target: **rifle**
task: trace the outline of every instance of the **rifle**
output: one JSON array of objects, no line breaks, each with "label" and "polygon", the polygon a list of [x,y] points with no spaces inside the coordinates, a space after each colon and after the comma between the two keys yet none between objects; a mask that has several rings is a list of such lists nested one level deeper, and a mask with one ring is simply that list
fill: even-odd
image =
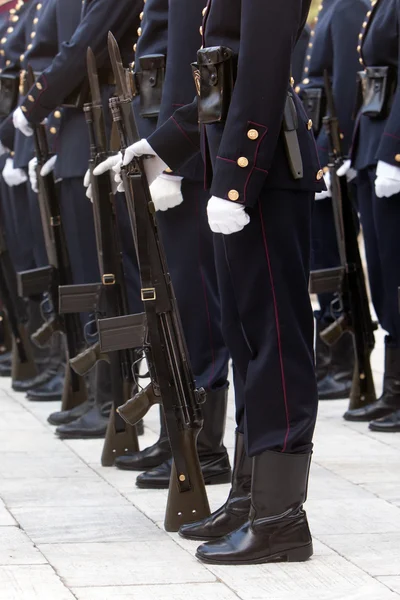
[{"label": "rifle", "polygon": [[[145,342],[145,350],[148,360],[154,395],[161,395],[171,448],[173,461],[164,526],[167,531],[177,531],[182,524],[201,519],[209,515],[210,511],[196,447],[196,440],[203,424],[201,406],[205,399],[205,390],[196,389],[173,288],[167,267],[164,250],[158,233],[154,209],[143,165],[143,157],[133,160],[121,173],[124,182],[126,199],[138,260],[142,286],[141,297],[144,304],[147,324],[147,338]],[[118,45],[113,35],[109,33],[108,44],[111,62],[116,82],[117,97],[109,99],[112,115],[118,130],[122,152],[139,138],[135,120],[131,105],[132,95],[128,77],[123,66]]]},{"label": "rifle", "polygon": [[353,337],[356,361],[350,399],[349,410],[366,406],[376,400],[374,383],[370,361],[370,356],[375,344],[374,333],[376,326],[371,317],[367,291],[358,242],[357,215],[351,199],[346,176],[338,177],[337,170],[344,162],[341,144],[339,125],[336,114],[331,83],[326,70],[324,76],[328,115],[324,117],[323,123],[329,142],[329,162],[328,166],[331,177],[332,203],[340,262],[340,267],[318,271],[311,273],[310,291],[317,294],[329,292],[336,294],[332,307],[332,313],[336,317],[333,323],[321,333],[321,338],[329,345],[333,345],[346,332],[350,332]]},{"label": "rifle", "polygon": [[0,226],[0,294],[3,306],[7,314],[9,324],[12,336],[12,380],[26,380],[35,377],[38,373],[33,357],[32,350],[26,326],[28,320],[28,316],[24,299],[19,297],[17,289],[17,277],[16,272],[11,260],[2,228]]},{"label": "rifle", "polygon": [[[129,314],[128,301],[116,217],[115,197],[113,193],[109,172],[99,176],[93,176],[94,168],[108,157],[107,141],[101,94],[95,56],[89,47],[87,53],[87,68],[92,102],[84,105],[84,112],[90,140],[90,159],[89,164],[93,197],[93,206],[95,229],[101,282],[98,286],[98,301],[97,312],[111,318]],[[132,373],[132,366],[135,361],[132,350],[128,349],[111,351],[104,355],[98,342],[75,359],[74,368],[79,368],[102,359],[106,360],[110,363],[113,403],[107,430],[101,460],[102,466],[113,466],[116,457],[131,452],[137,452],[139,447],[135,425],[127,424],[119,415],[116,409],[130,398],[135,382]],[[142,314],[138,328],[138,337],[135,345],[142,346],[145,326]]]},{"label": "rifle", "polygon": [[[47,343],[54,333],[61,332],[66,336],[68,357],[74,357],[79,351],[83,343],[82,331],[79,316],[75,314],[62,315],[59,311],[59,285],[71,284],[72,276],[68,252],[61,217],[60,205],[55,182],[52,172],[43,178],[40,173],[42,168],[51,156],[49,150],[45,127],[41,124],[33,126],[35,151],[37,159],[38,198],[46,248],[50,267],[22,273],[19,282],[21,295],[26,295],[27,291],[24,287],[24,281],[29,282],[30,289],[35,288],[35,277],[37,284],[37,289],[46,285],[52,309],[52,316],[37,332],[32,335],[32,340],[39,346]],[[85,383],[83,379],[73,372],[67,373],[70,368],[67,360],[67,368],[62,403],[62,410],[68,410],[84,402],[87,396]],[[27,83],[30,88],[34,84],[35,78],[32,68],[28,65],[27,76]]]}]

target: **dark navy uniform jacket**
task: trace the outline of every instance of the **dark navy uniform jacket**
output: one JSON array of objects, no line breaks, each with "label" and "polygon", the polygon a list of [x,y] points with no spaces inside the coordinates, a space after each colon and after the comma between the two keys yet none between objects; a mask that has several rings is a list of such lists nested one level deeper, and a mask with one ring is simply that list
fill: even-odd
[{"label": "dark navy uniform jacket", "polygon": [[[141,25],[138,31],[138,39],[134,49],[136,54],[134,69],[135,72],[140,71],[139,57],[154,54],[161,54],[167,57],[168,29],[168,0],[147,0],[141,18]],[[138,94],[134,99],[133,106],[140,135],[143,138],[147,138],[154,130],[157,124],[157,118],[146,118],[140,117],[140,97]],[[190,8],[190,3],[187,8]]]},{"label": "dark navy uniform jacket", "polygon": [[293,57],[292,66],[292,74],[295,84],[299,83],[302,77],[306,56],[310,53],[308,52],[311,35],[311,28],[307,23],[304,28],[296,45]]},{"label": "dark navy uniform jacket", "polygon": [[355,133],[352,154],[353,164],[355,168],[359,170],[376,165],[379,160],[400,167],[400,94],[399,55],[400,2],[396,0],[374,0],[372,8],[362,26],[360,36],[360,71],[366,66],[388,66],[392,67],[397,78],[397,86],[389,116],[385,119],[375,119],[365,116],[360,116]]},{"label": "dark navy uniform jacket", "polygon": [[[248,205],[255,205],[264,186],[293,189],[318,190],[323,189],[322,177],[315,148],[315,143],[312,132],[308,127],[308,119],[299,99],[295,99],[299,119],[298,134],[304,167],[304,178],[294,181],[289,168],[281,131],[284,107],[289,87],[293,49],[305,24],[309,8],[309,1],[290,0],[284,3],[273,0],[256,0],[252,2],[237,0],[209,0],[203,18],[201,45],[205,47],[222,45],[231,48],[238,56],[238,73],[226,124],[207,125],[208,146],[214,166],[211,193],[216,196]],[[172,169],[177,169],[200,148],[200,137],[197,124],[197,98],[193,103],[179,110],[149,138],[150,144]],[[184,0],[172,0],[180,3],[183,13],[187,4]]]},{"label": "dark navy uniform jacket", "polygon": [[[324,88],[324,71],[327,70],[331,79],[337,115],[341,132],[343,153],[348,154],[352,141],[354,125],[354,114],[356,105],[357,75],[359,68],[359,57],[357,52],[358,38],[361,26],[370,5],[369,0],[324,0],[317,18],[316,26],[311,39],[304,70],[302,82],[298,90],[301,97],[302,89],[313,88]],[[323,127],[317,136],[317,146],[321,165],[326,166],[328,162],[328,140]]]},{"label": "dark navy uniform jacket", "polygon": [[[72,2],[74,12],[82,8],[82,18],[73,34],[66,37],[61,33],[59,37],[61,43],[58,54],[29,93],[21,107],[30,122],[39,122],[64,101],[86,79],[86,52],[89,45],[94,51],[99,68],[111,70],[108,54],[107,35],[110,29],[119,42],[123,60],[126,64],[133,59],[133,44],[136,38],[136,28],[139,23],[139,15],[143,4],[141,0],[119,0],[111,6],[109,0],[87,0],[83,4]],[[56,171],[57,175],[65,178],[82,176],[87,168],[89,153],[89,146],[83,114],[78,110],[67,111],[60,135]],[[57,10],[60,27],[67,21],[71,3],[58,0]]]}]

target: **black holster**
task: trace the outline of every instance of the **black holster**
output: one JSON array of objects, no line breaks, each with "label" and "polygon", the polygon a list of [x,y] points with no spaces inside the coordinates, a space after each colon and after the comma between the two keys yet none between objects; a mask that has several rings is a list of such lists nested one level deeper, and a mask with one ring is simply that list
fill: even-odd
[{"label": "black holster", "polygon": [[321,129],[323,119],[326,114],[326,101],[325,90],[322,88],[310,88],[302,90],[302,100],[306,113],[312,121],[314,134],[317,135]]},{"label": "black holster", "polygon": [[197,54],[197,62],[192,65],[195,82],[199,97],[198,108],[199,106],[199,122],[203,124],[208,124],[222,122],[226,120],[232,96],[236,76],[237,64],[237,60],[231,49],[222,46],[200,49]]},{"label": "black holster", "polygon": [[361,114],[365,115],[372,119],[385,119],[389,115],[397,83],[397,78],[395,70],[391,67],[385,66],[383,67],[368,67],[363,71],[358,73],[358,98],[362,98]]},{"label": "black holster", "polygon": [[136,87],[140,94],[140,116],[143,118],[151,118],[158,117],[161,108],[162,94],[165,77],[165,71],[166,63],[165,56],[161,54],[141,56],[139,60],[141,70],[135,74]]},{"label": "black holster", "polygon": [[18,100],[19,84],[19,78],[17,75],[5,74],[0,74],[0,117],[5,118],[9,116],[11,112],[13,112],[17,105]]}]

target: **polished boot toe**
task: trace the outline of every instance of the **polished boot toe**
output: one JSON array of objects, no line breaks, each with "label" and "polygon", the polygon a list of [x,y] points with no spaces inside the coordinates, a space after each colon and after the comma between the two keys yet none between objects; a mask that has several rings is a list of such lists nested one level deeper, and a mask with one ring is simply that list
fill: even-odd
[{"label": "polished boot toe", "polygon": [[400,410],[398,410],[382,418],[372,421],[369,425],[369,429],[373,431],[391,433],[400,432]]},{"label": "polished boot toe", "polygon": [[349,410],[344,414],[344,419],[348,421],[361,422],[367,422],[382,418],[392,413],[396,408],[387,403],[383,397],[377,401],[373,403],[363,407],[355,409]]},{"label": "polished boot toe", "polygon": [[172,456],[168,439],[159,440],[153,445],[147,448],[142,451],[122,456],[116,458],[115,465],[119,469],[124,470],[143,471],[157,467],[166,461]]},{"label": "polished boot toe", "polygon": [[105,436],[109,418],[104,416],[98,406],[94,405],[87,413],[71,423],[59,426],[56,430],[57,435],[62,439],[79,439],[102,438]]},{"label": "polished boot toe", "polygon": [[81,404],[69,410],[55,412],[49,415],[48,422],[53,425],[58,426],[71,423],[75,421],[89,411],[93,404],[89,399]]},{"label": "polished boot toe", "polygon": [[196,551],[196,557],[203,562],[214,564],[240,564],[244,565],[259,564],[270,562],[300,562],[308,560],[313,555],[313,546],[305,513],[294,519],[287,519],[286,523],[281,521],[278,527],[274,524],[269,524],[264,526],[258,525],[254,528],[254,523],[249,521],[233,532],[219,539],[202,544]]},{"label": "polished boot toe", "polygon": [[332,400],[345,399],[349,398],[352,386],[352,382],[350,378],[346,379],[336,379],[332,374],[328,373],[323,379],[318,382],[318,396],[319,400]]},{"label": "polished boot toe", "polygon": [[28,400],[33,401],[52,401],[61,400],[63,392],[64,386],[64,373],[59,372],[55,375],[43,385],[30,390],[27,394]]},{"label": "polished boot toe", "polygon": [[34,378],[23,381],[13,381],[13,390],[20,392],[28,392],[46,385],[49,382],[57,375],[58,370],[50,369],[41,372]]},{"label": "polished boot toe", "polygon": [[[228,454],[216,457],[200,457],[200,461],[205,485],[229,483],[231,478],[231,471]],[[168,489],[170,479],[172,463],[172,459],[169,459],[157,467],[138,476],[136,480],[137,487],[144,489]]]}]

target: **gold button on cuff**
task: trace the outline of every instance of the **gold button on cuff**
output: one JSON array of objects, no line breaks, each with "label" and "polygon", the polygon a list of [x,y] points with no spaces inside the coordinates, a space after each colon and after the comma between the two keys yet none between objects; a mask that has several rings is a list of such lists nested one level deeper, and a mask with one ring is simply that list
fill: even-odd
[{"label": "gold button on cuff", "polygon": [[322,179],[323,175],[324,174],[322,169],[321,169],[317,172],[316,177],[316,178],[318,181]]},{"label": "gold button on cuff", "polygon": [[42,90],[43,88],[42,84],[39,82],[37,82],[36,85],[37,89]]},{"label": "gold button on cuff", "polygon": [[259,136],[259,134],[257,130],[255,129],[250,129],[247,133],[247,137],[251,140],[256,140]]},{"label": "gold button on cuff", "polygon": [[300,93],[301,90],[300,86],[296,86],[295,91],[297,94]]},{"label": "gold button on cuff", "polygon": [[239,192],[236,190],[231,190],[228,192],[228,196],[229,200],[233,201],[237,201],[239,198]]},{"label": "gold button on cuff", "polygon": [[200,35],[203,35],[203,28],[204,27],[200,26],[199,31]]},{"label": "gold button on cuff", "polygon": [[140,37],[142,33],[142,29],[140,26],[137,30],[137,35]]},{"label": "gold button on cuff", "polygon": [[396,154],[395,156],[395,160],[396,162],[400,162],[400,154]]},{"label": "gold button on cuff", "polygon": [[27,108],[25,106],[21,106],[21,110],[26,113],[27,112]]},{"label": "gold button on cuff", "polygon": [[240,157],[237,161],[238,166],[242,168],[246,168],[249,164],[249,162],[247,158],[245,157]]},{"label": "gold button on cuff", "polygon": [[169,167],[165,167],[167,168],[163,171],[168,174],[169,174],[173,173],[172,169],[169,168]]},{"label": "gold button on cuff", "polygon": [[32,95],[28,95],[28,99],[30,102],[34,102],[34,97]]},{"label": "gold button on cuff", "polygon": [[309,119],[307,125],[308,130],[311,130],[313,126],[313,123],[311,119]]},{"label": "gold button on cuff", "polygon": [[330,167],[326,166],[323,168],[323,172],[325,175],[328,171],[329,173],[329,168]]},{"label": "gold button on cuff", "polygon": [[57,119],[60,119],[61,117],[62,116],[60,111],[56,110],[54,113],[54,117]]},{"label": "gold button on cuff", "polygon": [[309,80],[310,79],[306,78],[304,79],[303,79],[302,83],[306,85],[309,84]]},{"label": "gold button on cuff", "polygon": [[57,129],[55,127],[51,127],[49,131],[50,131],[51,134],[55,134],[57,133]]},{"label": "gold button on cuff", "polygon": [[290,80],[290,85],[293,87],[295,83],[295,81],[293,77],[291,77]]}]

